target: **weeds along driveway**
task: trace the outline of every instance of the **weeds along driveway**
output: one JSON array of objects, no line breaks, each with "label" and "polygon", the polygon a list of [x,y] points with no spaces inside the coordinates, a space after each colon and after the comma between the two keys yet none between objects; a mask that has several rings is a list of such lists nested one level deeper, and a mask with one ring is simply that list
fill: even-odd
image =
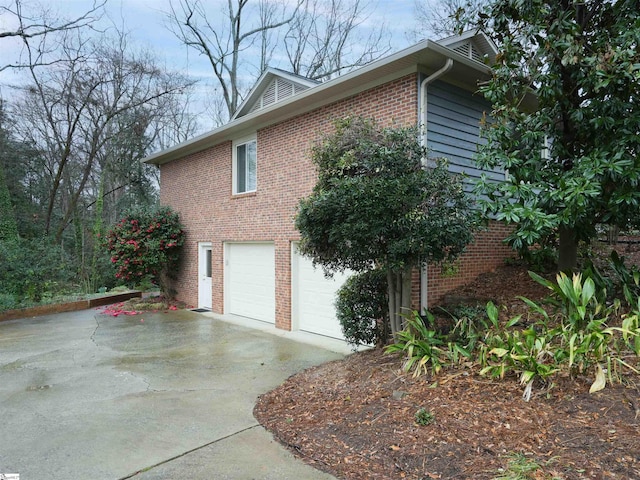
[{"label": "weeds along driveway", "polygon": [[[187,478],[332,478],[308,468],[272,442],[251,415],[257,396],[277,386],[294,373],[308,367],[342,357],[337,353],[188,311],[113,317],[102,315],[97,309],[77,312],[0,322],[0,473],[19,473],[23,479],[66,479],[71,478],[112,479],[127,478],[141,471],[140,478],[153,478],[154,469],[166,479],[190,473]],[[265,451],[243,451],[248,445]],[[215,448],[221,448],[225,455],[216,455]],[[258,437],[247,440],[253,429]],[[210,456],[201,448],[213,448]]]}]

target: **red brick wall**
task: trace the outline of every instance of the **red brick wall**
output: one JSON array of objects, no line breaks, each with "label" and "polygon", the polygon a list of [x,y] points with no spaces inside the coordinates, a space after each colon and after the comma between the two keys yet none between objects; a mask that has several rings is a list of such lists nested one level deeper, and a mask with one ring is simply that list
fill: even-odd
[{"label": "red brick wall", "polygon": [[[258,183],[257,192],[239,196],[232,196],[232,145],[231,141],[161,166],[161,202],[179,211],[187,233],[182,265],[175,286],[179,298],[192,305],[198,303],[198,242],[212,242],[213,310],[218,313],[224,312],[224,278],[223,251],[224,241],[274,241],[276,260],[276,326],[291,329],[291,243],[300,238],[292,223],[299,198],[309,194],[315,182],[316,174],[309,157],[310,148],[321,133],[329,131],[333,120],[348,115],[374,116],[380,123],[414,124],[417,117],[417,79],[414,74],[403,78],[278,124],[257,131],[258,167]],[[445,294],[502,264],[513,252],[500,241],[510,232],[507,227],[494,222],[488,231],[480,232],[456,264],[457,272],[452,275],[443,274],[439,265],[428,266],[428,302],[430,307],[440,302]],[[419,275],[416,271],[413,295],[415,308],[420,304]]]},{"label": "red brick wall", "polygon": [[[213,242],[212,255],[213,271],[219,271],[222,267],[222,244],[214,241],[219,224],[219,213],[216,207],[222,199],[228,199],[231,195],[231,164],[227,160],[231,154],[231,142],[227,142],[213,148],[161,166],[161,179],[160,200],[163,205],[169,205],[179,213],[186,232],[186,237],[180,269],[177,273],[178,280],[172,284],[178,293],[178,298],[193,306],[198,304],[198,242]],[[228,184],[217,182],[218,187],[214,187],[215,181],[226,176],[229,178]]]},{"label": "red brick wall", "polygon": [[477,233],[474,242],[468,246],[465,252],[454,264],[455,273],[443,274],[441,265],[429,265],[427,271],[427,300],[429,308],[440,303],[445,295],[459,287],[470,282],[482,273],[491,271],[503,264],[506,258],[515,257],[515,252],[507,245],[501,241],[512,232],[512,227],[496,222],[491,222],[488,230]]},{"label": "red brick wall", "polygon": [[373,117],[381,124],[414,125],[417,119],[417,99],[418,81],[416,73],[286,121],[257,131],[257,192],[245,195],[232,196],[232,145],[231,141],[161,166],[161,203],[172,207],[180,213],[187,233],[182,265],[175,286],[180,299],[192,305],[197,305],[198,287],[197,267],[198,242],[212,242],[212,307],[214,312],[224,313],[223,287],[224,283],[223,244],[229,241],[269,241],[275,243],[276,268],[276,327],[287,329],[291,328],[291,242],[299,239],[293,220],[299,199],[309,194],[315,182],[316,172],[308,154],[315,139],[332,128],[332,120],[349,115]]}]

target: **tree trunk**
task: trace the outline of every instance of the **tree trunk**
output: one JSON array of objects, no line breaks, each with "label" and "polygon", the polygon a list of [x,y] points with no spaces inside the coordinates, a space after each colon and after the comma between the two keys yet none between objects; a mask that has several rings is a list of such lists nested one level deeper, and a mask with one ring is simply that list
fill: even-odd
[{"label": "tree trunk", "polygon": [[558,264],[558,271],[569,272],[576,270],[577,265],[577,249],[578,243],[575,229],[573,228],[563,226],[559,228],[559,241]]},{"label": "tree trunk", "polygon": [[397,290],[396,274],[392,272],[388,271],[387,273],[388,295],[388,310],[391,333],[393,336],[398,330],[398,324],[396,314],[397,310],[398,299],[396,294]]},{"label": "tree trunk", "polygon": [[412,272],[411,268],[406,268],[400,272],[387,272],[389,304],[389,315],[391,331],[392,336],[394,336],[405,327],[404,315],[409,314],[411,309],[411,300]]},{"label": "tree trunk", "polygon": [[173,286],[170,274],[166,268],[162,268],[159,273],[157,278],[161,294],[167,300],[171,300],[175,299],[177,292]]},{"label": "tree trunk", "polygon": [[618,241],[619,231],[620,233],[620,227],[616,225],[609,225],[607,233],[607,240],[609,245],[617,245]]},{"label": "tree trunk", "polygon": [[100,177],[98,192],[94,210],[93,242],[90,277],[91,281],[91,286],[94,292],[99,288],[98,281],[100,278],[98,266],[98,260],[102,250],[101,237],[103,233],[103,221],[102,217],[104,208],[104,186],[106,174],[103,170]]},{"label": "tree trunk", "polygon": [[13,206],[12,206],[10,193],[6,182],[2,166],[0,166],[0,241],[4,240],[13,241],[18,239],[18,231],[17,222]]}]

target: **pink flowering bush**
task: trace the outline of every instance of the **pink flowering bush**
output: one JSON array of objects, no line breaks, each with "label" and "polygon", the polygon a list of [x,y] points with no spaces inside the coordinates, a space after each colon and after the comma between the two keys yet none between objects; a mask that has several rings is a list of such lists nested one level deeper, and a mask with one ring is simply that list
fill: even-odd
[{"label": "pink flowering bush", "polygon": [[179,215],[168,207],[161,207],[152,211],[138,210],[130,212],[113,227],[106,235],[105,244],[111,256],[111,263],[116,267],[116,277],[129,285],[136,284],[146,278],[159,285],[162,294],[171,298],[170,281],[177,267],[181,248],[184,242],[184,231],[179,219]]}]

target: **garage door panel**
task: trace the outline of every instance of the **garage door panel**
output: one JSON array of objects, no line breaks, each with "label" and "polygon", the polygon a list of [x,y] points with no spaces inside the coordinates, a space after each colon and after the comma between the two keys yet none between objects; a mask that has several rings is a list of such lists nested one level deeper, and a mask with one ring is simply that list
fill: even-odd
[{"label": "garage door panel", "polygon": [[297,254],[294,245],[292,278],[293,306],[295,322],[300,330],[327,336],[343,339],[342,329],[336,316],[335,303],[336,293],[350,275],[350,273],[337,273],[331,278],[326,278],[321,267],[314,268],[311,260]]},{"label": "garage door panel", "polygon": [[244,244],[238,243],[236,244],[227,244],[225,267],[226,281],[226,312],[275,324],[275,256],[274,245],[269,243],[259,244],[250,243]]}]

